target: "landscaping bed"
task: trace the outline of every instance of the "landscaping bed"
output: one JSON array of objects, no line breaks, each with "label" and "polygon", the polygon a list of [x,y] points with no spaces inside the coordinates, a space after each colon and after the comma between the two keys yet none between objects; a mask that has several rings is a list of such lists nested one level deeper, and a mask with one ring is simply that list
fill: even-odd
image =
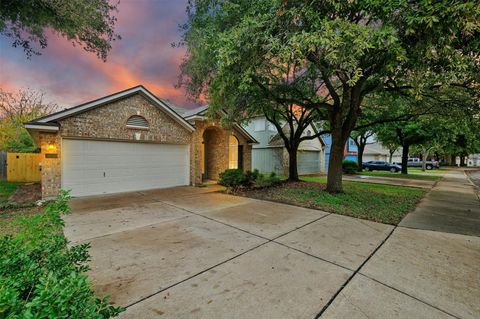
[{"label": "landscaping bed", "polygon": [[333,195],[325,191],[326,185],[323,178],[306,177],[302,182],[280,182],[268,187],[254,189],[250,188],[241,188],[234,191],[235,194],[258,199],[267,200],[322,210],[334,213],[395,225],[399,223],[405,215],[412,211],[427,191],[422,189],[369,183],[344,181],[344,193]]}]

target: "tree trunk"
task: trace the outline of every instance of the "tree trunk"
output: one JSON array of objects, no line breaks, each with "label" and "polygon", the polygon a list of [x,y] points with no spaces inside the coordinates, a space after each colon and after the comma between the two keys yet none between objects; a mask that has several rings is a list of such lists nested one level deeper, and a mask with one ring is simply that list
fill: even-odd
[{"label": "tree trunk", "polygon": [[460,167],[462,167],[466,166],[465,161],[465,156],[466,155],[462,154],[460,156]]},{"label": "tree trunk", "polygon": [[402,164],[401,173],[404,174],[408,174],[408,165],[407,167],[408,161],[409,147],[410,145],[406,144],[408,145],[402,145]]},{"label": "tree trunk", "polygon": [[451,157],[451,164],[452,166],[456,166],[457,165],[456,162],[456,154],[452,154]]},{"label": "tree trunk", "polygon": [[363,159],[363,154],[365,149],[365,145],[362,145],[362,144],[356,147],[358,148],[357,157],[358,171],[361,172],[362,172],[363,168],[362,169]]},{"label": "tree trunk", "polygon": [[445,164],[446,166],[450,166],[451,164],[451,158],[452,158],[450,154],[446,154],[445,157]]},{"label": "tree trunk", "polygon": [[389,163],[392,164],[393,158],[393,153],[394,155],[395,150],[393,151],[389,150]]},{"label": "tree trunk", "polygon": [[342,178],[343,172],[342,168],[342,164],[344,156],[344,150],[345,142],[342,137],[342,132],[337,132],[332,134],[332,143],[330,151],[328,171],[327,178],[327,191],[330,193],[343,193]]},{"label": "tree trunk", "polygon": [[426,169],[426,159],[427,161],[428,152],[426,148],[424,147],[422,147],[422,171],[425,171]]},{"label": "tree trunk", "polygon": [[289,151],[289,173],[288,180],[293,182],[298,181],[299,181],[298,171],[297,164],[297,156],[298,146],[296,147],[291,147]]}]

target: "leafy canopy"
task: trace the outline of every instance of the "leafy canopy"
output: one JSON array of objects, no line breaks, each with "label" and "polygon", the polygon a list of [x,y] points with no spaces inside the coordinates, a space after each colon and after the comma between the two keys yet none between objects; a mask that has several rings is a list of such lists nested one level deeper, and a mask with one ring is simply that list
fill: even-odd
[{"label": "leafy canopy", "polygon": [[55,111],[58,107],[57,104],[45,102],[43,93],[37,91],[26,89],[21,89],[14,93],[4,91],[0,88],[0,150],[19,152],[33,152],[37,150],[33,140],[27,131],[24,127],[24,123]]},{"label": "leafy canopy", "polygon": [[10,0],[1,0],[0,5],[0,33],[12,39],[14,47],[22,47],[27,55],[39,54],[38,45],[43,49],[47,46],[47,34],[52,31],[68,39],[72,44],[82,46],[86,51],[96,53],[99,58],[106,60],[108,52],[111,48],[111,42],[121,38],[114,31],[114,26],[117,20],[112,14],[116,9],[116,4],[112,4],[107,0],[70,0],[66,1],[50,0],[30,0],[26,1]]},{"label": "leafy canopy", "polygon": [[[275,103],[291,103],[310,108],[325,108],[329,113],[334,108],[353,101],[359,105],[366,94],[378,90],[407,90],[412,94],[420,96],[436,86],[454,83],[464,86],[472,84],[469,76],[479,67],[478,55],[480,23],[479,19],[480,3],[473,1],[381,1],[375,0],[353,1],[305,1],[245,0],[225,1],[191,1],[190,19],[185,28],[184,40],[188,47],[187,56],[182,66],[183,77],[181,81],[194,97],[206,96],[210,101],[211,106],[244,112]],[[347,106],[341,115],[345,118],[352,117],[351,129],[356,117]],[[357,86],[358,90],[353,93],[350,89]]]}]

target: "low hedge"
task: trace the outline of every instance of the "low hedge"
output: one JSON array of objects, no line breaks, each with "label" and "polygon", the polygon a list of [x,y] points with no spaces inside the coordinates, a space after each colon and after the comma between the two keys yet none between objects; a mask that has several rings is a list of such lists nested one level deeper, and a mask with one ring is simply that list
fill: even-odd
[{"label": "low hedge", "polygon": [[114,317],[125,309],[108,304],[108,297],[101,299],[96,297],[93,291],[89,280],[85,273],[89,268],[87,264],[90,258],[88,251],[90,244],[84,244],[68,247],[66,239],[62,232],[64,224],[61,216],[69,212],[67,192],[62,192],[56,200],[48,205],[44,212],[20,220],[21,231],[16,236],[5,236],[0,239],[0,311],[0,318],[87,318],[100,319]]},{"label": "low hedge", "polygon": [[256,169],[252,171],[248,171],[245,173],[240,169],[228,169],[219,174],[219,184],[227,187],[227,188],[235,190],[241,187],[252,188],[257,188],[266,187],[272,185],[280,180],[273,171],[270,175],[263,175]]},{"label": "low hedge", "polygon": [[358,170],[358,163],[354,161],[348,160],[344,160],[342,163],[342,168],[344,173],[347,174],[355,174]]}]

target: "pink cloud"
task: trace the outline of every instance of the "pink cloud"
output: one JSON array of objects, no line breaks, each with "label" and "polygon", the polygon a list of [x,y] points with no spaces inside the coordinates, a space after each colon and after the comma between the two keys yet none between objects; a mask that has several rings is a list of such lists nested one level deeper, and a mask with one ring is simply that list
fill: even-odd
[{"label": "pink cloud", "polygon": [[171,43],[179,40],[177,26],[186,18],[184,13],[185,3],[179,2],[122,1],[119,7],[117,30],[124,37],[120,42],[114,42],[106,64],[93,54],[85,52],[82,48],[72,46],[68,41],[53,34],[49,36],[49,43],[47,49],[43,51],[41,56],[35,56],[28,61],[21,50],[7,47],[6,41],[0,42],[2,49],[0,53],[0,86],[6,90],[13,90],[17,88],[26,87],[44,91],[50,99],[65,107],[71,106],[133,86],[142,84],[162,98],[169,99],[182,106],[193,106],[193,102],[187,101],[184,90],[175,88],[184,49],[171,48]]}]

